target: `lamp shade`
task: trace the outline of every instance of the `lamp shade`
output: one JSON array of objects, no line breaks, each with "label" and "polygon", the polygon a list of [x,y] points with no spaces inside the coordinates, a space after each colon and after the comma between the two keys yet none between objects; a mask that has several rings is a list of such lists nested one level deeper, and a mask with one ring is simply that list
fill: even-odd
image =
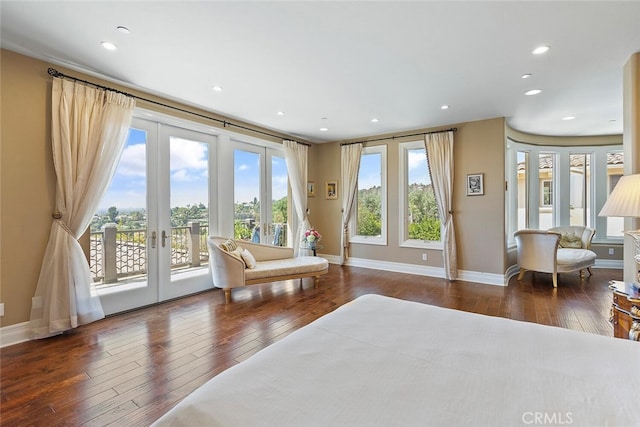
[{"label": "lamp shade", "polygon": [[610,194],[606,202],[600,212],[598,216],[613,217],[640,217],[640,174],[622,176],[612,192]]}]

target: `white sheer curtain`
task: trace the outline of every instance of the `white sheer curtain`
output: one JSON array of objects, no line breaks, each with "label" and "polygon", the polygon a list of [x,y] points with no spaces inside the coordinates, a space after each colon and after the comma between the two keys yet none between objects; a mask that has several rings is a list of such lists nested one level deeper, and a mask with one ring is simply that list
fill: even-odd
[{"label": "white sheer curtain", "polygon": [[292,191],[293,203],[294,210],[298,219],[298,226],[293,237],[294,256],[300,256],[300,245],[304,231],[310,228],[310,226],[307,215],[307,203],[308,157],[308,147],[295,141],[283,140],[283,144],[289,179]]},{"label": "white sheer curtain", "polygon": [[453,156],[453,131],[425,134],[425,147],[436,200],[443,224],[442,231],[443,251],[445,275],[448,280],[456,280],[458,277],[457,256],[456,239],[452,208],[454,167]]},{"label": "white sheer curtain", "polygon": [[44,338],[105,317],[101,304],[93,285],[89,266],[84,253],[77,240],[86,230],[95,211],[115,172],[128,132],[135,103],[134,99],[115,92],[100,90],[60,78],[54,78],[52,88],[52,139],[53,159],[57,180],[54,218],[32,305],[30,323],[32,338]]},{"label": "white sheer curtain", "polygon": [[341,145],[341,171],[342,177],[341,181],[342,185],[342,233],[341,256],[341,264],[344,264],[349,255],[349,221],[352,211],[357,189],[357,184],[361,155],[363,147],[361,143]]}]

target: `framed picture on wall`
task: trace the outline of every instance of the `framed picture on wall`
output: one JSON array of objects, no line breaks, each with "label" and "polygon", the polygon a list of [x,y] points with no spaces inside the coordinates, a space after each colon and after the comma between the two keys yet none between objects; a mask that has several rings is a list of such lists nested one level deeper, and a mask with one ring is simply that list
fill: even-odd
[{"label": "framed picture on wall", "polygon": [[479,173],[475,174],[467,174],[467,195],[469,196],[484,195],[483,173]]},{"label": "framed picture on wall", "polygon": [[308,197],[315,197],[315,184],[313,181],[309,181],[307,184],[307,189]]},{"label": "framed picture on wall", "polygon": [[325,198],[328,199],[337,199],[338,197],[337,185],[337,181],[327,181],[326,183],[325,194]]}]

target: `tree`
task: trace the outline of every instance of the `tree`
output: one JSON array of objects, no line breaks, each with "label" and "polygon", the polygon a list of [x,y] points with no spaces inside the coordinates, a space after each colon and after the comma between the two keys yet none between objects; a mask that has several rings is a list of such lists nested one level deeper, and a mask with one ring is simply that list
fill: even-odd
[{"label": "tree", "polygon": [[287,199],[288,198],[284,197],[279,200],[273,202],[272,211],[273,223],[278,224],[287,224]]},{"label": "tree", "polygon": [[110,222],[116,223],[116,218],[119,214],[119,212],[115,206],[113,206],[108,208],[107,215],[109,218]]},{"label": "tree", "polygon": [[439,241],[441,237],[440,234],[441,223],[433,190],[432,185],[412,184],[409,190],[409,211],[411,218],[408,228],[408,237],[411,239],[435,241]]},{"label": "tree", "polygon": [[364,236],[380,236],[382,231],[381,200],[381,187],[378,186],[367,189],[358,190],[357,219],[357,234]]}]

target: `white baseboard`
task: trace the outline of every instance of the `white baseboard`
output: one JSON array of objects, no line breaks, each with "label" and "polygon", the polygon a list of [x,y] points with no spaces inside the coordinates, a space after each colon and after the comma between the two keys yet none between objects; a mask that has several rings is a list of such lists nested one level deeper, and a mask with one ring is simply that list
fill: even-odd
[{"label": "white baseboard", "polygon": [[16,344],[30,340],[30,327],[29,329],[30,321],[12,325],[0,328],[0,348]]},{"label": "white baseboard", "polygon": [[616,260],[600,259],[596,259],[595,263],[594,268],[613,269],[623,269],[624,265],[623,260]]},{"label": "white baseboard", "polygon": [[[373,269],[426,276],[440,278],[445,278],[444,269],[440,267],[424,266],[419,265],[367,259],[355,258],[348,258],[346,265]],[[491,273],[460,270],[458,280],[468,281],[485,284],[502,286],[506,286],[507,282],[505,275]]]},{"label": "white baseboard", "polygon": [[340,264],[340,256],[335,255],[331,255],[318,253],[318,256],[326,259],[331,264]]},{"label": "white baseboard", "polygon": [[[440,267],[423,266],[411,264],[356,258],[348,258],[346,265],[365,268],[426,276],[430,277],[445,278],[444,269]],[[510,266],[504,275],[490,273],[460,270],[459,273],[459,280],[499,286],[507,286],[509,279],[518,273],[519,269],[517,265]],[[25,322],[0,328],[0,348],[16,344],[30,340],[30,330],[29,326],[30,322]],[[623,260],[611,260],[597,259],[594,268],[618,269],[623,269]],[[340,264],[340,257],[333,255],[318,254],[333,264]]]}]

